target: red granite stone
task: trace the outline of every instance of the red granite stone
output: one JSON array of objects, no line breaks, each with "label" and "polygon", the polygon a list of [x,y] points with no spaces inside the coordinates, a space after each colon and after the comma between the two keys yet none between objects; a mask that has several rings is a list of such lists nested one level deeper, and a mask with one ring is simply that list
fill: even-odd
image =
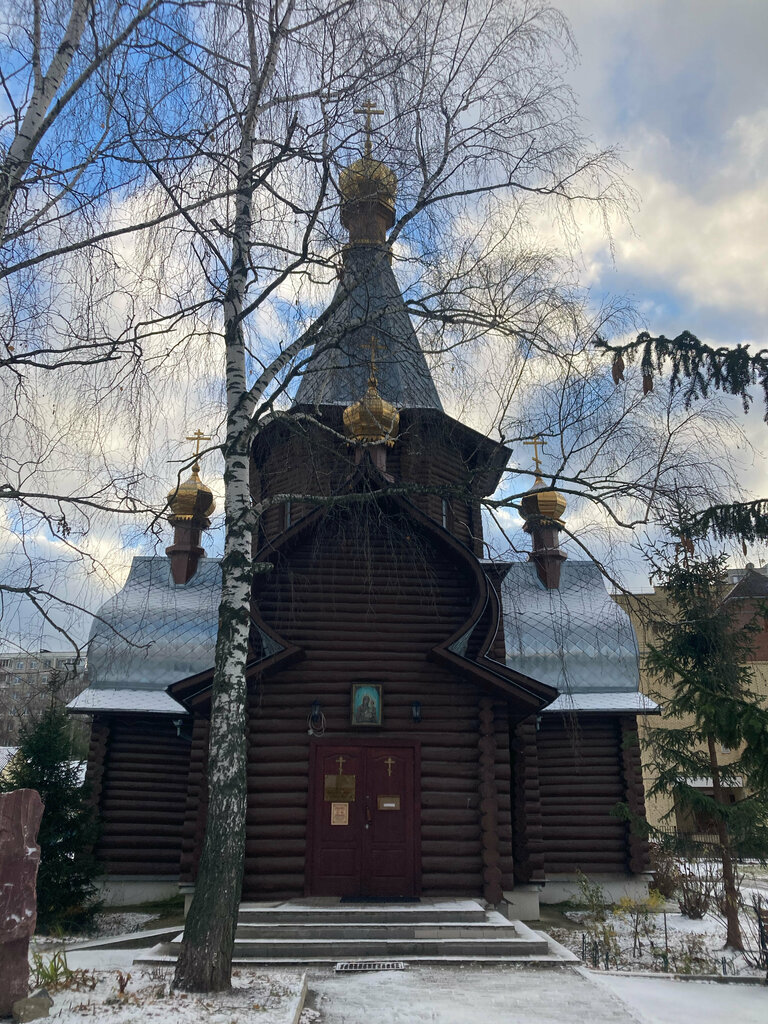
[{"label": "red granite stone", "polygon": [[41,850],[36,841],[43,812],[43,805],[37,790],[23,789],[0,795],[0,1016],[10,1014],[12,1005],[17,1000],[27,996],[29,975],[28,954],[29,937],[34,933],[36,921],[36,881]]}]

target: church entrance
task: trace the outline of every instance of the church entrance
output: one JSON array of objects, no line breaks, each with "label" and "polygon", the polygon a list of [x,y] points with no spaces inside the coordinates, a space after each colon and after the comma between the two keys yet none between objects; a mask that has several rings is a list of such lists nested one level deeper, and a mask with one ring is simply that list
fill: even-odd
[{"label": "church entrance", "polygon": [[312,751],[309,801],[307,889],[310,895],[384,898],[417,896],[419,889],[416,814],[417,810],[416,787],[417,752],[414,747],[382,743],[378,739],[370,743],[315,744]]}]

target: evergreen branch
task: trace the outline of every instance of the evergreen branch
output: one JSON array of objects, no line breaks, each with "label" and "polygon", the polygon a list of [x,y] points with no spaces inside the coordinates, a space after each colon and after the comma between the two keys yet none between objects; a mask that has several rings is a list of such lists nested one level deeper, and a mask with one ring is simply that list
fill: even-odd
[{"label": "evergreen branch", "polygon": [[622,345],[611,344],[600,338],[593,343],[597,349],[614,354],[612,373],[616,383],[624,379],[625,357],[631,362],[639,354],[645,392],[652,390],[654,373],[660,375],[667,366],[671,367],[670,391],[683,390],[686,408],[696,399],[707,397],[711,389],[741,397],[745,413],[751,400],[750,388],[756,385],[762,390],[766,411],[764,417],[768,423],[768,348],[752,353],[746,345],[712,347],[702,342],[689,331],[684,331],[673,340],[661,335],[653,338],[648,332],[640,332],[635,341]]}]

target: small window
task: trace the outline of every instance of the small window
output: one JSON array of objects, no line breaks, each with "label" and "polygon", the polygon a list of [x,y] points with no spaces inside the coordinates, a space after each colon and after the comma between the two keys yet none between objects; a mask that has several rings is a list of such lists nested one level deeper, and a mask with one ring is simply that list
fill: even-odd
[{"label": "small window", "polygon": [[448,500],[443,497],[441,505],[441,521],[443,529],[448,529],[448,523],[449,507]]},{"label": "small window", "polygon": [[25,665],[25,661],[20,661],[16,664],[17,669],[24,669]]},{"label": "small window", "polygon": [[721,745],[721,753],[726,754],[732,753],[731,752],[731,748],[725,745]]},{"label": "small window", "polygon": [[46,673],[42,675],[41,680],[43,684],[47,684],[49,679],[49,675]]}]

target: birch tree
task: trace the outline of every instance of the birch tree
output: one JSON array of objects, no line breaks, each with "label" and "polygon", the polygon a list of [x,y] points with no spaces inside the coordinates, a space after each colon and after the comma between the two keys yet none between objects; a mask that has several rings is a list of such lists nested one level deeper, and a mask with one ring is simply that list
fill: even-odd
[{"label": "birch tree", "polygon": [[[581,203],[623,213],[627,202],[614,153],[595,149],[584,135],[563,75],[572,48],[567,21],[540,0],[427,0],[416,10],[405,0],[237,0],[196,6],[164,3],[146,9],[116,76],[99,78],[115,132],[99,172],[110,189],[109,202],[100,205],[98,188],[75,160],[65,197],[83,196],[82,217],[49,245],[46,197],[41,192],[37,233],[11,244],[8,311],[39,267],[54,282],[73,251],[85,291],[97,284],[104,317],[88,317],[67,342],[35,359],[62,372],[61,381],[87,380],[83,394],[99,398],[124,386],[117,408],[133,409],[136,447],[151,431],[159,397],[186,382],[191,363],[199,361],[209,379],[223,378],[221,425],[226,523],[219,630],[212,693],[209,762],[209,811],[201,862],[176,973],[176,985],[199,991],[228,987],[242,879],[246,798],[246,662],[253,574],[270,568],[252,563],[251,539],[264,508],[251,502],[248,476],[250,447],[266,418],[285,416],[287,402],[313,357],[312,347],[338,344],[329,328],[341,237],[337,217],[337,173],[364,148],[359,105],[372,98],[385,112],[372,134],[377,157],[392,166],[399,178],[398,217],[390,235],[406,297],[437,379],[451,386],[453,412],[461,409],[461,392],[495,396],[482,425],[506,442],[540,430],[541,410],[521,405],[527,370],[536,369],[543,390],[557,387],[557,366],[578,381],[550,423],[568,423],[572,447],[563,446],[555,475],[579,493],[591,491],[619,523],[633,523],[669,484],[646,457],[642,484],[632,492],[637,452],[617,461],[599,440],[609,423],[594,417],[590,445],[581,444],[569,404],[596,376],[576,358],[598,331],[609,334],[627,325],[628,312],[619,305],[593,313],[580,295],[569,255],[537,244],[534,231],[542,216],[572,233]],[[137,512],[133,476],[121,487],[78,496],[117,511]],[[516,475],[490,505],[512,511],[528,480]],[[32,161],[12,189],[10,224],[37,171]],[[614,410],[650,431],[660,411]],[[665,468],[681,449],[661,445],[659,457]],[[52,166],[69,166],[66,146],[51,157]],[[97,387],[90,372],[95,358],[105,364]],[[621,506],[628,494],[637,496],[643,512]],[[31,316],[13,329],[34,333]],[[680,427],[667,415],[660,434]],[[59,231],[61,200],[50,218]],[[335,301],[356,284],[346,280]],[[312,504],[317,495],[290,496]],[[96,269],[107,269],[108,289]]]}]

